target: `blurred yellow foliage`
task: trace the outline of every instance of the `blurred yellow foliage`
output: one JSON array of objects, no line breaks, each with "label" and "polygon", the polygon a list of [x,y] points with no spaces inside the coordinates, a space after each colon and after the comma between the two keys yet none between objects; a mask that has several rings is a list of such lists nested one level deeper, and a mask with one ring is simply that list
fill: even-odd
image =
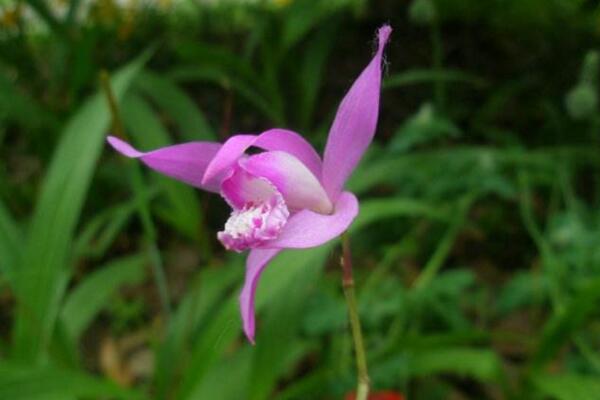
[{"label": "blurred yellow foliage", "polygon": [[16,27],[21,16],[21,7],[19,2],[14,7],[4,10],[0,15],[0,25],[8,28],[12,28]]},{"label": "blurred yellow foliage", "polygon": [[173,1],[171,0],[158,0],[158,8],[161,9],[166,9],[170,8],[173,4]]},{"label": "blurred yellow foliage", "polygon": [[293,0],[273,0],[273,3],[277,6],[281,7],[285,7],[292,3]]}]

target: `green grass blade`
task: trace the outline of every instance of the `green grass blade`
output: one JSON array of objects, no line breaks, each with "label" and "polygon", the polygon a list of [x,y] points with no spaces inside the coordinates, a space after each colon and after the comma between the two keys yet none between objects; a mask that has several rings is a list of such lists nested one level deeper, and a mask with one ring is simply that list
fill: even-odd
[{"label": "green grass blade", "polygon": [[[215,310],[216,318],[203,326],[202,334],[195,343],[190,362],[182,381],[182,387],[177,398],[183,400],[188,400],[190,395],[195,392],[196,388],[202,385],[208,371],[220,360],[227,349],[231,346],[232,342],[242,334],[237,296],[232,296],[219,310]],[[259,285],[255,304],[258,315],[258,332],[260,335],[260,313],[267,305],[286,301],[288,292],[295,284],[301,274],[308,268],[319,266],[323,264],[331,248],[331,245],[325,245],[317,248],[299,251],[295,250],[286,250],[276,257],[264,272]]]},{"label": "green grass blade", "polygon": [[203,113],[188,95],[171,80],[155,73],[145,70],[138,78],[135,83],[137,88],[146,95],[162,110],[171,118],[178,128],[184,138],[188,140],[216,140],[216,135]]},{"label": "green grass blade", "polygon": [[322,80],[325,70],[325,66],[331,52],[336,37],[335,33],[339,26],[336,20],[319,29],[316,38],[310,42],[306,51],[304,59],[300,67],[298,78],[296,82],[298,92],[298,115],[299,125],[304,131],[308,131],[312,126],[314,112],[317,104],[317,97],[322,84]]},{"label": "green grass blade", "polygon": [[212,368],[207,373],[206,379],[203,380],[202,384],[196,387],[193,392],[189,395],[188,400],[201,400],[208,399],[233,400],[246,399],[253,353],[249,346],[227,357]]},{"label": "green grass blade", "polygon": [[95,317],[111,297],[123,285],[140,283],[145,275],[144,269],[146,260],[144,256],[136,255],[113,261],[93,272],[72,291],[67,297],[61,313],[61,317],[65,327],[72,340],[76,342]]},{"label": "green grass blade", "polygon": [[195,40],[191,41],[187,40],[179,43],[176,49],[183,60],[195,63],[201,68],[207,67],[213,67],[226,73],[231,76],[236,76],[254,85],[261,85],[261,79],[249,61],[243,58],[231,51],[223,47],[199,42]]},{"label": "green grass blade", "polygon": [[[0,110],[2,110],[2,116],[9,121],[14,121],[24,128],[31,130],[37,130],[43,128],[46,130],[51,130],[57,127],[58,123],[56,117],[40,106],[37,101],[21,92],[14,82],[9,79],[0,70]],[[33,114],[36,118],[32,118]]]},{"label": "green grass blade", "polygon": [[444,170],[453,165],[463,165],[466,170],[473,171],[493,171],[507,167],[517,167],[522,170],[530,168],[540,168],[555,169],[555,161],[558,157],[565,162],[595,164],[597,152],[593,149],[580,146],[556,146],[527,151],[519,148],[499,148],[480,146],[461,146],[459,147],[419,151],[392,157],[383,157],[361,164],[348,183],[348,189],[355,193],[363,193],[378,185],[386,184],[403,184],[402,178],[407,174],[437,166]]},{"label": "green grass blade", "polygon": [[549,374],[538,374],[533,377],[533,383],[538,391],[549,399],[558,400],[600,400],[600,378],[597,376],[588,376],[572,374],[553,375]]},{"label": "green grass blade", "polygon": [[374,222],[385,219],[402,216],[417,217],[425,217],[444,221],[449,220],[450,216],[448,212],[433,204],[429,204],[421,200],[404,198],[396,198],[365,200],[360,207],[360,213],[350,228],[350,232],[357,232],[364,227]]},{"label": "green grass blade", "polygon": [[573,335],[588,319],[593,313],[597,311],[597,305],[600,298],[600,278],[596,278],[586,283],[572,299],[549,320],[543,328],[542,335],[535,354],[533,356],[531,364],[532,369],[536,370],[542,367],[554,357],[558,353],[562,346],[572,339]]},{"label": "green grass blade", "polygon": [[207,66],[198,67],[197,65],[188,66],[188,64],[183,66],[177,67],[170,71],[169,77],[178,82],[207,82],[216,84],[227,90],[232,89],[238,93],[246,102],[254,107],[275,123],[280,124],[284,122],[284,117],[281,111],[274,108],[264,94],[265,90],[258,90],[256,86],[236,75],[229,75],[226,71],[222,70],[217,67]]},{"label": "green grass blade", "polygon": [[226,300],[233,286],[243,278],[243,266],[230,264],[223,268],[204,268],[198,275],[197,283],[192,284],[183,300],[170,321],[165,339],[158,350],[157,362],[154,376],[156,399],[171,398],[168,396],[175,391],[178,376],[184,373],[183,367],[187,358],[186,346],[193,336],[194,332],[205,323],[210,323],[209,317],[213,317],[212,310],[219,308],[219,304]]},{"label": "green grass blade", "polygon": [[181,381],[181,386],[175,399],[186,400],[191,398],[190,396],[203,384],[203,380],[210,369],[216,365],[227,349],[240,334],[241,330],[238,301],[236,297],[232,296],[218,308],[215,318],[208,322],[203,328],[201,334],[194,342],[189,362]]},{"label": "green grass blade", "polygon": [[[58,314],[59,304],[64,292],[69,274],[70,251],[74,234],[97,160],[104,146],[104,135],[109,126],[110,116],[107,101],[98,94],[85,103],[67,123],[47,173],[31,224],[27,247],[21,270],[18,277],[19,297],[19,305],[13,338],[14,342],[13,354],[17,359],[28,360],[38,359],[45,353]],[[150,54],[146,53],[116,73],[114,80],[115,91],[120,99]]]},{"label": "green grass blade", "polygon": [[475,195],[465,195],[456,207],[450,225],[418,277],[413,284],[415,288],[422,290],[433,280],[446,260],[452,248],[461,229],[465,224],[470,208],[475,199]]},{"label": "green grass blade", "polygon": [[426,350],[413,353],[409,360],[409,374],[412,376],[427,376],[435,374],[452,374],[465,377],[471,377],[483,381],[494,381],[501,377],[501,363],[499,358],[493,351],[485,349],[463,348],[444,347],[444,348]]},{"label": "green grass blade", "polygon": [[110,382],[96,378],[82,372],[62,369],[55,366],[39,368],[25,367],[15,364],[4,362],[0,364],[0,398],[15,400],[38,400],[82,398],[105,398],[129,400],[144,399],[142,395],[131,390],[122,388]]},{"label": "green grass blade", "polygon": [[22,255],[22,243],[23,237],[17,224],[14,220],[5,206],[0,200],[0,272],[8,282],[16,293],[16,278]]},{"label": "green grass blade", "polygon": [[462,83],[469,84],[476,87],[480,87],[485,85],[486,81],[478,77],[464,71],[448,69],[417,69],[413,70],[409,70],[399,74],[395,74],[388,77],[384,80],[383,85],[384,88],[394,88],[418,84],[424,84],[432,82],[439,82]]},{"label": "green grass blade", "polygon": [[73,247],[73,251],[76,257],[82,257],[99,258],[104,256],[119,234],[137,210],[139,202],[148,202],[158,195],[160,191],[155,186],[138,195],[132,199],[98,213],[82,227]]},{"label": "green grass blade", "polygon": [[60,38],[65,40],[69,39],[68,33],[65,28],[62,22],[56,17],[54,10],[50,7],[48,3],[42,0],[26,0],[26,2],[47,25],[50,30]]},{"label": "green grass blade", "polygon": [[285,11],[284,25],[282,30],[281,39],[281,47],[284,52],[289,50],[304,38],[305,38],[310,31],[317,26],[329,15],[335,12],[344,6],[338,2],[317,2],[310,0],[297,0],[292,3]]},{"label": "green grass blade", "polygon": [[[193,189],[175,180],[154,174],[153,178],[164,188],[169,205],[159,210],[159,215],[177,229],[189,237],[198,240],[207,239],[204,235],[198,237],[203,226],[202,215],[199,208],[199,201]],[[168,133],[164,128],[147,102],[141,97],[134,95],[129,95],[123,103],[122,114],[125,125],[134,141],[139,147],[146,150],[159,148],[172,144]]]},{"label": "green grass blade", "polygon": [[254,351],[247,398],[251,400],[258,400],[269,399],[279,380],[291,372],[292,368],[308,350],[299,337],[299,330],[303,322],[303,313],[306,309],[306,299],[310,298],[310,289],[321,276],[322,268],[321,263],[314,263],[306,266],[302,273],[297,275],[293,285],[287,290],[285,299],[270,304],[264,314],[260,328],[257,333],[257,339]]}]

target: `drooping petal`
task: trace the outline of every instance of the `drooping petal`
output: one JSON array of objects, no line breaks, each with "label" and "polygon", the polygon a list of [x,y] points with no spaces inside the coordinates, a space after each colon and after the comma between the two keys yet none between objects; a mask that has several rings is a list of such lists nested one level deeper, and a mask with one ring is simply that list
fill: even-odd
[{"label": "drooping petal", "polygon": [[252,249],[249,254],[246,263],[246,275],[244,285],[240,295],[240,305],[244,331],[249,341],[253,344],[255,343],[255,312],[254,305],[255,295],[259,279],[266,265],[282,250],[278,249]]},{"label": "drooping petal", "polygon": [[253,175],[266,178],[276,187],[283,196],[289,209],[295,211],[307,209],[323,214],[331,213],[333,206],[321,184],[314,174],[300,161],[292,155],[283,151],[269,151],[248,157],[250,158],[240,161],[240,166]]},{"label": "drooping petal", "polygon": [[313,212],[309,210],[304,210],[290,217],[279,235],[276,239],[265,243],[262,247],[267,248],[309,248],[321,245],[335,238],[343,233],[350,225],[358,213],[358,201],[352,193],[348,192],[344,192],[340,194],[335,205],[334,213],[330,215],[325,215]]},{"label": "drooping petal", "polygon": [[324,154],[322,180],[325,188],[331,199],[335,199],[342,190],[345,183],[371,142],[375,132],[378,116],[381,80],[382,68],[381,68],[383,52],[392,30],[389,26],[385,25],[378,30],[378,48],[374,57],[352,86],[342,101],[339,107],[330,131]]},{"label": "drooping petal", "polygon": [[249,147],[254,146],[270,151],[278,150],[286,152],[293,155],[298,159],[316,176],[320,179],[321,173],[321,161],[319,156],[314,149],[303,137],[292,131],[281,129],[272,129],[257,135],[236,135],[227,140],[209,165],[206,171],[203,179],[208,182],[214,177],[233,166]]},{"label": "drooping petal", "polygon": [[117,137],[109,136],[107,139],[108,143],[116,150],[122,154],[130,158],[138,158],[149,167],[163,174],[204,190],[215,192],[219,192],[220,182],[223,176],[216,175],[210,180],[203,183],[202,178],[209,163],[217,153],[221,146],[220,144],[211,142],[193,142],[170,146],[158,149],[148,152],[141,152],[134,148],[129,144]]}]

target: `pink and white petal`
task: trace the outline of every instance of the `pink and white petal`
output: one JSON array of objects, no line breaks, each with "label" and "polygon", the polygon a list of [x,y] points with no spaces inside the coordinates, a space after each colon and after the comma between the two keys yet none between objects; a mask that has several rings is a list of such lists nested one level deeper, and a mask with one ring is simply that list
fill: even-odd
[{"label": "pink and white petal", "polygon": [[228,178],[224,180],[221,185],[221,193],[229,205],[234,209],[241,209],[249,203],[257,204],[264,203],[276,195],[280,195],[276,187],[266,179],[254,175],[239,167],[236,167]]},{"label": "pink and white petal", "polygon": [[342,192],[335,205],[335,209],[333,215],[324,215],[313,212],[309,210],[304,210],[290,217],[277,239],[265,243],[262,248],[307,248],[316,247],[334,239],[346,231],[357,215],[359,208],[358,201],[352,193],[348,192]]},{"label": "pink and white petal", "polygon": [[255,297],[256,291],[260,277],[264,269],[268,264],[281,250],[279,249],[252,249],[249,254],[246,263],[246,275],[244,284],[240,296],[240,303],[241,315],[243,323],[243,329],[249,341],[253,344],[255,343]]},{"label": "pink and white petal", "polygon": [[378,48],[374,57],[354,83],[342,101],[339,107],[330,131],[324,154],[322,182],[331,199],[335,199],[342,190],[346,181],[353,171],[371,142],[375,133],[378,117],[381,81],[383,52],[392,30],[390,26],[386,25],[378,29]]},{"label": "pink and white petal", "polygon": [[302,162],[292,155],[283,151],[270,151],[251,156],[244,160],[240,161],[240,167],[244,169],[253,175],[268,179],[279,191],[283,196],[289,209],[293,211],[308,209],[323,214],[330,214],[333,208],[332,204],[321,184],[317,178]]},{"label": "pink and white petal", "polygon": [[205,182],[201,181],[208,165],[221,148],[220,144],[212,142],[192,142],[165,147],[147,152],[141,152],[134,148],[126,142],[116,137],[110,136],[107,139],[108,143],[116,150],[127,157],[140,159],[145,164],[156,171],[168,176],[204,190],[215,192],[219,191],[222,175],[217,175],[212,179]]},{"label": "pink and white petal", "polygon": [[295,132],[283,129],[272,129],[257,135],[236,135],[227,140],[207,169],[203,179],[208,181],[218,174],[234,165],[237,160],[242,157],[247,149],[253,146],[257,147],[270,151],[277,150],[284,151],[295,156],[317,177],[321,177],[321,160],[314,148],[301,136]]}]

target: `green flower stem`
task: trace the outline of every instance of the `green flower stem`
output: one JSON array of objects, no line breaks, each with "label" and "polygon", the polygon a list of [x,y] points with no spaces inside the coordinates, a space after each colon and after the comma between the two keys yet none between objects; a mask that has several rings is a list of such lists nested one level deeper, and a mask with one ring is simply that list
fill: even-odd
[{"label": "green flower stem", "polygon": [[348,234],[342,235],[342,246],[343,250],[341,264],[343,272],[342,283],[348,309],[352,335],[354,343],[358,378],[358,383],[356,397],[357,400],[367,400],[369,391],[370,381],[368,373],[366,355],[355,293],[352,268],[350,244]]}]

